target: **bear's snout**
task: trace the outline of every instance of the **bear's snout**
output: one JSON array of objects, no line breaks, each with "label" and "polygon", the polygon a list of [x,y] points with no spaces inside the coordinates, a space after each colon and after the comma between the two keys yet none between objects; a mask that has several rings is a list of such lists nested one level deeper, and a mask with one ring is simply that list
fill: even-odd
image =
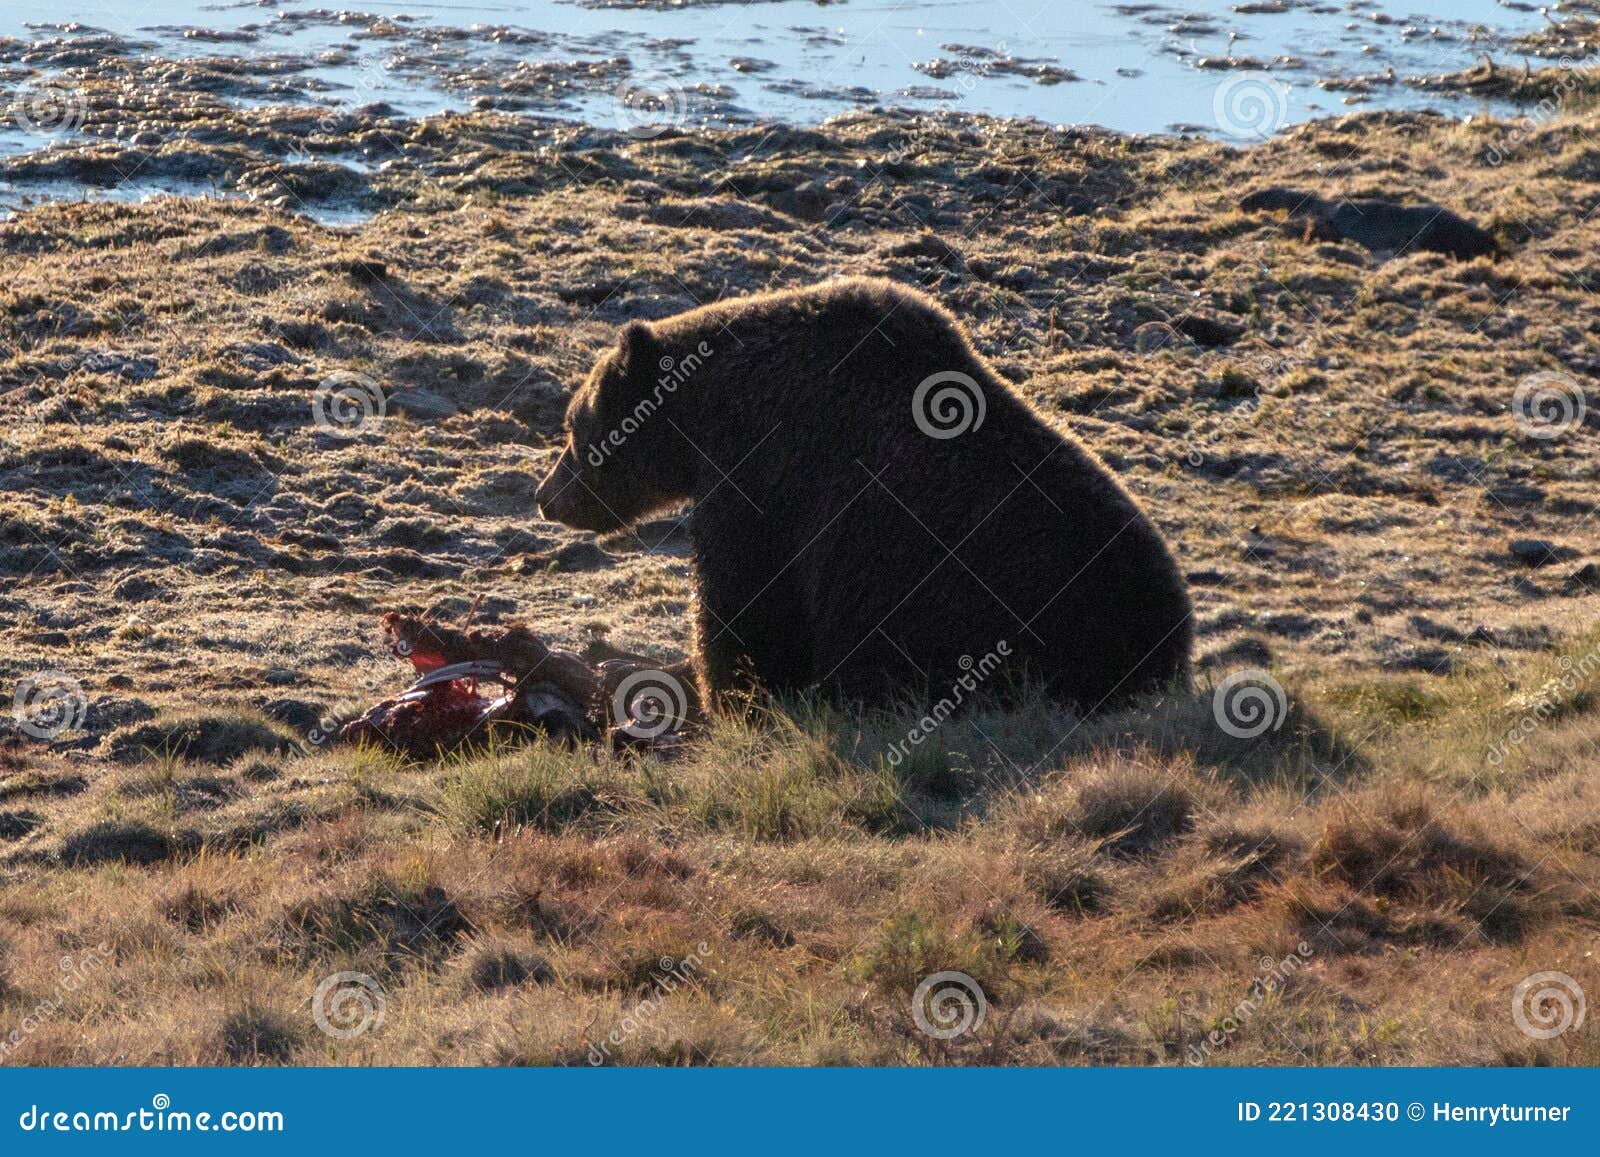
[{"label": "bear's snout", "polygon": [[563,453],[536,491],[535,499],[541,514],[552,521],[566,522],[575,505],[574,491],[580,488],[570,461],[570,455]]},{"label": "bear's snout", "polygon": [[560,458],[536,491],[535,500],[544,518],[578,529],[600,533],[616,529],[623,523],[591,490],[582,477],[577,463],[570,449]]}]

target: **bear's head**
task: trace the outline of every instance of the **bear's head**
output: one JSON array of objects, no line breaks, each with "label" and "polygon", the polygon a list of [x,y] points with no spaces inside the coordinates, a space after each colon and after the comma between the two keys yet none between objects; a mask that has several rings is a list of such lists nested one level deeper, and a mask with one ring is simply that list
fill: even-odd
[{"label": "bear's head", "polygon": [[652,326],[636,320],[624,328],[617,346],[603,355],[571,400],[565,416],[566,442],[562,453],[535,496],[544,516],[578,529],[603,532],[615,530],[690,495],[693,482],[692,447],[670,417],[683,409],[677,390],[709,351],[704,344],[680,361],[671,357]]}]

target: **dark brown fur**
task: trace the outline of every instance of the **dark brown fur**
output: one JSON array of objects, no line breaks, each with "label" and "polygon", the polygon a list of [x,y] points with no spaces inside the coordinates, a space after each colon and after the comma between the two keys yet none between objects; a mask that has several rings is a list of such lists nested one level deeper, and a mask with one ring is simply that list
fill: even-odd
[{"label": "dark brown fur", "polygon": [[[947,312],[923,295],[884,281],[846,280],[807,289],[726,301],[651,324],[631,323],[571,400],[566,449],[538,494],[545,515],[581,529],[611,531],[683,498],[695,500],[690,522],[698,578],[697,665],[703,692],[716,701],[757,687],[781,693],[811,688],[874,700],[919,685],[943,697],[957,680],[982,670],[987,690],[1003,692],[1030,678],[1085,710],[1188,677],[1192,612],[1181,576],[1157,531],[1099,460],[1076,440],[1049,427],[991,370]],[[957,370],[979,385],[987,409],[981,424],[947,440],[931,437],[913,418],[913,395],[926,377]]]}]

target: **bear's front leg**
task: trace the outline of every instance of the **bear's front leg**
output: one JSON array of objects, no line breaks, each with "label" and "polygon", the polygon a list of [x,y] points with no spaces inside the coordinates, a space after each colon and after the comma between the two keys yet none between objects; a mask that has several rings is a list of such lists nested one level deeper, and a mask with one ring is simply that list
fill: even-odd
[{"label": "bear's front leg", "polygon": [[754,696],[799,691],[813,682],[810,634],[798,596],[786,573],[786,562],[776,540],[745,514],[739,534],[707,533],[702,509],[695,510],[695,562],[699,605],[696,620],[696,660],[704,702],[711,711],[738,709]]}]

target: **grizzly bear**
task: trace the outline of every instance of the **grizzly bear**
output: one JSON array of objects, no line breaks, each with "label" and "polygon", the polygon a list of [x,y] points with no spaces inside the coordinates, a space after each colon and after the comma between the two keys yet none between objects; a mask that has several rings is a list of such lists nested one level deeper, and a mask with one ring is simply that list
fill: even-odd
[{"label": "grizzly bear", "polygon": [[702,702],[724,707],[751,694],[817,691],[835,698],[875,701],[978,683],[1000,696],[1033,686],[1086,712],[1187,678],[1192,638],[1191,606],[1181,575],[1157,530],[1093,452],[1045,423],[989,366],[946,310],[921,293],[881,280],[848,279],[809,288],[723,301],[654,323],[631,322],[574,395],[566,412],[566,446],[536,495],[545,516],[576,528],[609,533],[685,498],[697,581],[695,673]]}]

